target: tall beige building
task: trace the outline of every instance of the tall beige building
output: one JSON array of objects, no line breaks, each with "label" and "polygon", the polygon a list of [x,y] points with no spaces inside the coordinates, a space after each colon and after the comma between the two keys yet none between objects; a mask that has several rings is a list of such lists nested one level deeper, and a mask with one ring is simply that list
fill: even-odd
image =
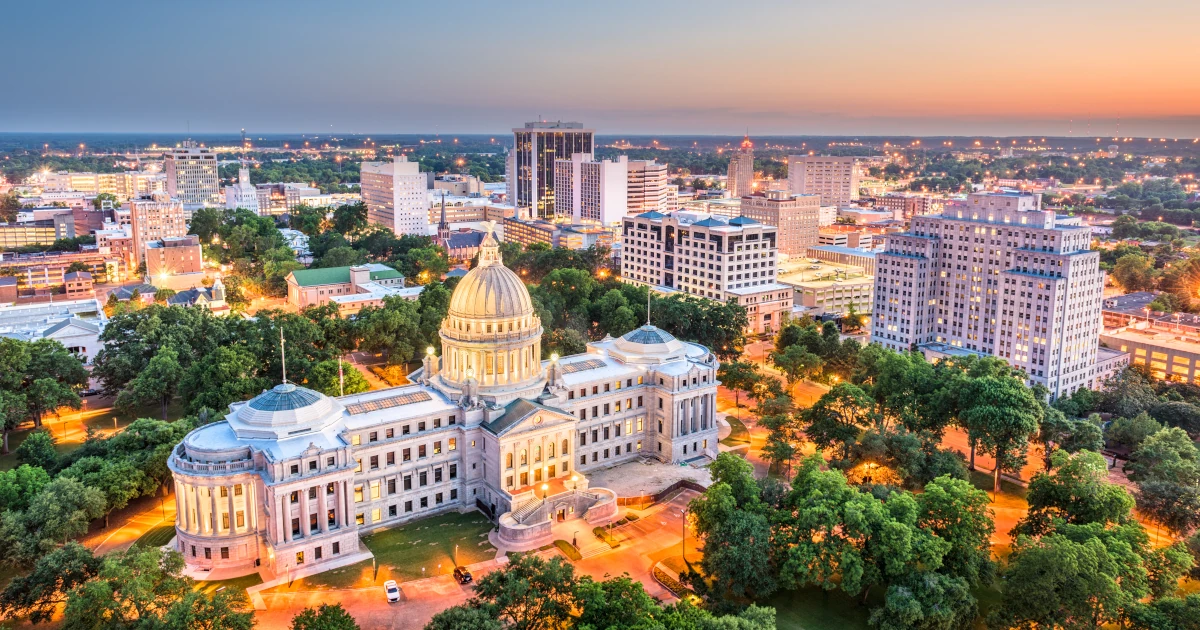
[{"label": "tall beige building", "polygon": [[649,211],[666,212],[670,210],[670,192],[668,182],[668,166],[652,160],[635,160],[628,162],[627,207],[629,214],[638,214]]},{"label": "tall beige building", "polygon": [[368,221],[383,225],[399,234],[427,235],[429,202],[426,191],[426,177],[420,173],[418,164],[407,160],[406,155],[395,156],[394,162],[362,162],[361,167],[361,191],[362,199],[368,210]]},{"label": "tall beige building", "polygon": [[737,198],[749,195],[754,191],[753,142],[746,136],[735,154],[731,157],[728,169],[727,188],[731,197]]},{"label": "tall beige building", "polygon": [[941,213],[914,217],[907,232],[886,235],[886,251],[877,254],[871,341],[900,352],[916,347],[932,358],[970,354],[997,356],[1024,373],[1030,385],[1043,384],[1053,399],[1093,383],[1097,368],[1104,274],[1099,267],[1099,253],[1091,250],[1091,231],[1076,217],[1062,217],[1040,207],[1041,196],[1028,193],[974,193],[965,202],[947,205]]},{"label": "tall beige building", "polygon": [[123,199],[165,190],[165,174],[140,171],[128,171],[116,173],[72,172],[61,171],[61,172],[45,174],[45,181],[42,187],[45,192],[81,192],[96,195],[107,193]]},{"label": "tall beige building", "polygon": [[816,195],[793,195],[785,191],[772,190],[765,193],[741,197],[741,216],[753,219],[761,223],[777,227],[777,246],[779,251],[789,255],[803,255],[808,247],[818,244],[819,238],[819,228],[820,198]]},{"label": "tall beige building", "polygon": [[819,195],[823,205],[845,205],[858,198],[859,180],[853,157],[816,156],[808,155],[793,155],[788,157],[788,176],[791,193],[799,195]]},{"label": "tall beige building", "polygon": [[183,202],[171,198],[165,193],[156,193],[152,195],[131,200],[122,207],[129,212],[135,254],[139,262],[144,261],[146,256],[145,249],[148,243],[187,236],[188,232]]},{"label": "tall beige building", "polygon": [[164,153],[164,173],[166,177],[166,190],[169,195],[185,204],[193,204],[216,207],[220,205],[220,195],[217,154],[210,149],[199,146],[188,140],[182,147]]}]

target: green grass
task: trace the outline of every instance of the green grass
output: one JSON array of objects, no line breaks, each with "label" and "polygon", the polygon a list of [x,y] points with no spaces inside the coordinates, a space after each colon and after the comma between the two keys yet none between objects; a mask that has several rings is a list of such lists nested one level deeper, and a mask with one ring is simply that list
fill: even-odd
[{"label": "green grass", "polygon": [[219,588],[224,587],[227,591],[236,590],[244,591],[246,588],[257,585],[262,583],[261,575],[255,573],[246,576],[224,580],[210,581],[199,581],[194,584],[194,590],[207,594],[212,594]]},{"label": "green grass", "polygon": [[731,434],[721,441],[721,443],[731,447],[750,443],[750,435],[748,430],[744,423],[733,415],[728,415],[725,420],[731,425]]},{"label": "green grass", "polygon": [[869,610],[867,606],[862,606],[857,598],[852,598],[838,591],[828,592],[816,587],[792,591],[780,591],[762,605],[773,606],[776,610],[776,627],[780,630],[851,630],[868,628]]},{"label": "green grass", "polygon": [[146,547],[156,548],[166,545],[175,535],[175,525],[162,525],[151,529],[141,536],[135,543]]},{"label": "green grass", "polygon": [[283,590],[293,591],[316,590],[339,590],[366,586],[377,583],[381,584],[385,579],[381,575],[378,580],[373,580],[372,569],[372,561],[368,559],[358,563],[335,569],[328,570],[311,576],[294,580],[290,586],[285,584],[273,588],[272,591]]},{"label": "green grass", "polygon": [[[975,487],[986,491],[990,494],[993,491],[994,483],[992,475],[982,471],[976,470],[969,472],[971,482]],[[1007,480],[1001,477],[1001,493],[1019,497],[1023,499],[1027,496],[1027,488],[1019,485]]]},{"label": "green grass", "polygon": [[573,561],[577,561],[582,559],[580,552],[568,542],[564,540],[555,540],[554,545],[569,559]]},{"label": "green grass", "polygon": [[487,535],[494,525],[482,514],[474,511],[465,514],[453,513],[436,516],[363,536],[361,541],[375,556],[381,567],[386,567],[391,579],[406,581],[437,574],[439,563],[443,574],[453,570],[455,547],[457,546],[457,561],[460,566],[494,559],[496,550],[488,541]]}]

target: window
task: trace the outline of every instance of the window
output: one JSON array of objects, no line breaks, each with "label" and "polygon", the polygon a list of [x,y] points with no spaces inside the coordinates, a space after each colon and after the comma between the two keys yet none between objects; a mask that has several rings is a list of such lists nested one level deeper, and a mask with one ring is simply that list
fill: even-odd
[{"label": "window", "polygon": [[308,499],[313,500],[317,499],[317,491],[316,487],[310,487],[308,490]]},{"label": "window", "polygon": [[440,418],[436,418],[433,422],[434,428],[440,428],[441,426],[441,420]]},{"label": "window", "polygon": [[405,475],[403,478],[403,490],[408,491],[412,489],[412,475]]},{"label": "window", "polygon": [[197,554],[196,547],[193,544],[191,547],[191,556],[196,558]]},{"label": "window", "polygon": [[371,513],[371,519],[373,523],[381,521],[381,510],[378,508],[374,508]]},{"label": "window", "polygon": [[340,542],[333,542],[332,545],[332,552],[335,556],[336,555],[340,553]]},{"label": "window", "polygon": [[442,450],[442,441],[435,441],[433,444],[433,455],[437,455],[441,454]]},{"label": "window", "polygon": [[314,549],[314,559],[318,560],[322,558],[322,547],[319,546]]},{"label": "window", "polygon": [[[312,460],[308,462],[308,471],[317,471],[317,460]],[[240,487],[235,491],[235,495],[240,495]]]},{"label": "window", "polygon": [[606,403],[602,406],[604,407],[604,415],[609,415],[610,413],[610,404]]},{"label": "window", "polygon": [[643,405],[643,397],[638,395],[637,399],[637,403],[638,407],[642,407]]},{"label": "window", "polygon": [[608,459],[610,455],[609,456],[610,449],[605,448],[603,454],[605,459]]},{"label": "window", "polygon": [[523,471],[520,475],[520,483],[522,487],[529,485],[528,478],[528,473]]},{"label": "window", "polygon": [[402,428],[402,435],[409,435],[411,431],[410,430],[410,425],[404,425]]},{"label": "window", "polygon": [[435,496],[435,504],[439,504],[439,505],[443,503],[443,494],[441,493],[436,493]]},{"label": "window", "polygon": [[513,468],[514,455],[511,452],[506,455],[506,468],[509,469]]},{"label": "window", "polygon": [[396,490],[396,479],[387,479],[387,490],[388,494],[395,494]]},{"label": "window", "polygon": [[641,433],[644,429],[643,422],[644,424],[644,418],[640,417],[637,420],[637,431]]},{"label": "window", "polygon": [[448,451],[455,451],[456,449],[456,438],[449,438],[448,443]]},{"label": "window", "polygon": [[449,464],[449,479],[453,480],[457,478],[457,464]]},{"label": "window", "polygon": [[378,455],[371,455],[370,458],[370,468],[373,470],[378,469],[379,465],[379,460]]},{"label": "window", "polygon": [[364,525],[365,521],[364,514],[360,513],[359,512],[356,516],[356,524],[360,525]]},{"label": "window", "polygon": [[540,445],[536,445],[534,448],[534,462],[538,462],[542,461],[542,450]]},{"label": "window", "polygon": [[243,511],[237,511],[235,520],[236,526],[240,528],[245,526],[245,516]]},{"label": "window", "polygon": [[230,529],[230,514],[226,513],[221,514],[222,529],[226,530]]},{"label": "window", "polygon": [[386,465],[390,466],[395,464],[395,452],[387,452],[386,455]]},{"label": "window", "polygon": [[360,434],[356,434],[352,436],[352,444],[355,445],[360,445],[361,443],[361,436]]},{"label": "window", "polygon": [[361,459],[356,459],[356,465],[355,472],[361,472],[362,470],[362,464]]},{"label": "window", "polygon": [[450,498],[451,500],[455,500],[458,498],[457,493],[457,489],[451,489],[450,494]]},{"label": "window", "polygon": [[523,467],[528,464],[528,453],[526,449],[522,449],[520,453],[520,463]]},{"label": "window", "polygon": [[355,486],[354,493],[354,499],[356,503],[362,502],[364,499],[363,487],[360,485]]},{"label": "window", "polygon": [[326,466],[329,467],[334,467],[335,465],[335,458],[331,456],[327,458]]},{"label": "window", "polygon": [[426,430],[426,422],[422,421],[418,423],[418,432],[422,432]]},{"label": "window", "polygon": [[371,499],[376,499],[380,498],[380,484],[378,480],[370,482],[370,493]]},{"label": "window", "polygon": [[219,489],[219,496],[222,498],[227,498],[228,494],[228,488],[225,486],[221,486]]},{"label": "window", "polygon": [[333,483],[329,483],[326,487],[326,494],[329,495],[333,495],[335,492],[335,488]]},{"label": "window", "polygon": [[300,473],[300,468],[298,464],[294,464],[290,466],[290,472],[292,475],[296,475]]},{"label": "window", "polygon": [[569,454],[568,450],[569,444],[569,440],[565,438],[562,442],[562,453],[564,456]]},{"label": "window", "polygon": [[394,428],[390,428],[386,430],[385,436],[388,440],[394,438]]},{"label": "window", "polygon": [[211,559],[211,548],[205,546],[204,551],[204,555],[205,559]]},{"label": "window", "polygon": [[513,476],[510,475],[506,477],[506,487],[508,488],[512,488],[513,486]]},{"label": "window", "polygon": [[434,469],[434,482],[436,483],[442,481],[442,468],[438,468]]},{"label": "window", "polygon": [[411,448],[405,448],[402,452],[402,461],[411,461],[412,457],[411,456]]},{"label": "window", "polygon": [[581,455],[580,458],[580,465],[584,465],[588,462],[587,461],[586,455]]},{"label": "window", "polygon": [[427,455],[427,450],[426,445],[418,445],[418,458],[425,458]]},{"label": "window", "polygon": [[378,432],[374,431],[373,431],[369,433],[369,442],[377,442],[378,440]]},{"label": "window", "polygon": [[407,514],[408,513],[413,511],[413,504],[411,500],[409,500],[404,502],[404,510]]},{"label": "window", "polygon": [[427,485],[427,471],[422,471],[418,473],[418,480],[419,486],[423,487]]},{"label": "window", "polygon": [[299,495],[298,491],[292,491],[290,494],[290,503],[298,503],[299,501]]},{"label": "window", "polygon": [[587,442],[587,435],[586,431],[581,431],[579,436],[580,438],[580,445],[582,446],[586,446]]},{"label": "window", "polygon": [[423,497],[421,498],[420,499],[420,505],[421,509],[428,508],[428,497]]},{"label": "window", "polygon": [[597,462],[598,458],[598,453],[594,452],[591,454],[593,458],[591,458],[593,463]]},{"label": "window", "polygon": [[604,427],[603,428],[603,438],[606,440],[610,439],[610,427],[606,426]]}]

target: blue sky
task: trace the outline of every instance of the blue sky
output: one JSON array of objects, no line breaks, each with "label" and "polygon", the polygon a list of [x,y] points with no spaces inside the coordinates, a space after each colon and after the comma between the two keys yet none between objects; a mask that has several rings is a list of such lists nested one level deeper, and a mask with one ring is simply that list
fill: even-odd
[{"label": "blue sky", "polygon": [[949,0],[826,2],[487,2],[327,1],[85,2],[8,2],[0,78],[0,131],[129,131],[270,132],[500,133],[536,117],[580,120],[604,133],[692,133],[829,134],[1078,134],[1112,135],[1119,115],[1122,135],[1200,136],[1200,86],[1194,64],[1200,57],[1200,1],[1168,0],[1138,7],[1113,0],[1035,2],[1031,0],[957,2]]}]

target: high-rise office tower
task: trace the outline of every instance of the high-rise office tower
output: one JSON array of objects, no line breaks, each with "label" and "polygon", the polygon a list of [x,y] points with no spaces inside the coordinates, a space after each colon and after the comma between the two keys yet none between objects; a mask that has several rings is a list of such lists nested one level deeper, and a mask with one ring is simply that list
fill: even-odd
[{"label": "high-rise office tower", "polygon": [[916,347],[932,357],[973,354],[998,356],[1025,373],[1030,384],[1043,384],[1053,397],[1067,395],[1091,382],[1096,366],[1104,274],[1099,268],[1099,253],[1090,249],[1091,230],[1076,217],[1063,217],[1040,207],[1041,196],[1029,193],[978,193],[969,195],[966,203],[948,204],[941,213],[913,217],[909,232],[886,235],[886,251],[876,254],[875,300],[872,341],[901,352]]},{"label": "high-rise office tower", "polygon": [[731,197],[737,198],[751,194],[754,188],[753,142],[746,136],[735,154],[731,156],[728,169],[727,188]]},{"label": "high-rise office tower", "polygon": [[628,158],[620,155],[616,160],[594,160],[590,154],[575,153],[568,159],[555,160],[555,187],[556,195],[555,212],[557,216],[569,218],[572,223],[590,223],[608,226],[619,224],[620,220],[626,213]]},{"label": "high-rise office tower", "polygon": [[785,191],[772,190],[762,194],[757,194],[741,197],[741,215],[778,228],[777,237],[778,250],[789,255],[803,255],[808,247],[817,245],[819,240],[819,223],[820,201],[816,195],[793,195]]},{"label": "high-rise office tower", "polygon": [[634,160],[628,162],[627,208],[628,214],[638,214],[651,211],[664,212],[674,210],[670,202],[670,193],[668,181],[668,166],[652,160]]},{"label": "high-rise office tower", "polygon": [[198,146],[193,141],[185,141],[183,146],[164,153],[164,172],[166,176],[166,190],[171,197],[185,204],[207,206],[220,206],[220,195],[217,156],[211,149]]},{"label": "high-rise office tower", "polygon": [[790,189],[793,194],[815,194],[821,197],[822,205],[831,206],[847,205],[852,200],[858,198],[858,174],[853,157],[816,156],[806,155],[791,155],[788,159],[788,176]]},{"label": "high-rise office tower", "polygon": [[518,215],[523,218],[552,218],[555,214],[555,160],[568,159],[575,153],[590,154],[594,153],[594,130],[584,129],[582,124],[577,122],[546,122],[527,122],[524,127],[514,129],[514,148],[508,185],[511,202],[518,210]]},{"label": "high-rise office tower", "polygon": [[394,162],[362,162],[361,167],[361,194],[368,211],[368,220],[372,223],[384,225],[398,234],[427,235],[429,221],[426,185],[427,177],[419,172],[418,162],[408,162],[406,155],[395,156]]}]

